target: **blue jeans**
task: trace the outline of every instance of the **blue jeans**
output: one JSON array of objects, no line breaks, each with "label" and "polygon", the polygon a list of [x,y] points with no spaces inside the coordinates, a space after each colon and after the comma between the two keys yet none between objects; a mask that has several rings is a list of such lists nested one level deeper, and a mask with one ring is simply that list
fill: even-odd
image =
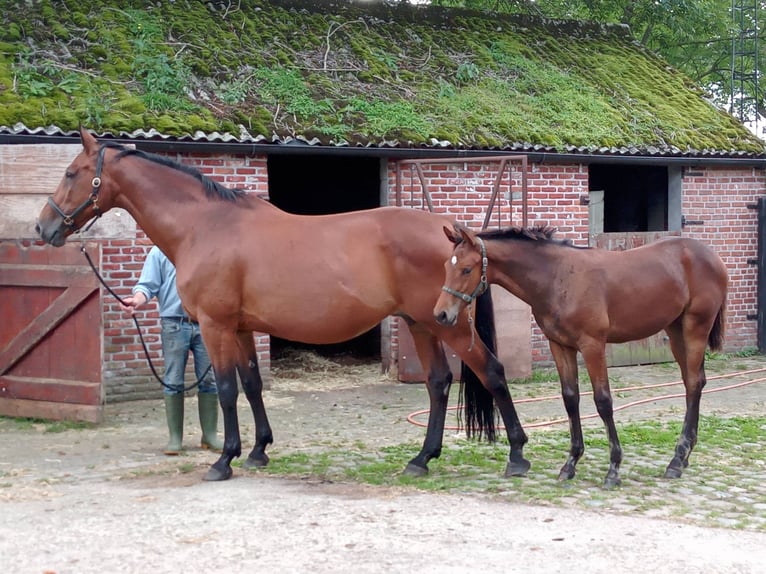
[{"label": "blue jeans", "polygon": [[[177,394],[183,392],[185,371],[190,350],[194,358],[194,366],[196,379],[200,378],[207,369],[210,364],[209,356],[203,342],[198,324],[175,319],[161,318],[161,337],[165,369],[164,382],[173,389],[163,386],[164,394],[169,395]],[[198,388],[200,393],[218,393],[212,369],[210,369]]]}]

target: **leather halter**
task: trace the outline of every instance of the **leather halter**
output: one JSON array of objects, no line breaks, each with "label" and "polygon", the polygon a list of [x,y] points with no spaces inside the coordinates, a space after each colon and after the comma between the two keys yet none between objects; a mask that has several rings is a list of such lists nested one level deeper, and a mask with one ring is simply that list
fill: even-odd
[{"label": "leather halter", "polygon": [[65,214],[61,208],[54,202],[52,196],[48,197],[47,202],[56,213],[62,217],[64,225],[71,229],[75,232],[79,230],[81,226],[77,226],[74,221],[77,216],[90,206],[93,207],[94,214],[96,219],[100,217],[102,213],[97,203],[98,199],[98,193],[102,182],[101,175],[104,160],[105,150],[105,146],[101,146],[99,151],[97,160],[96,173],[92,181],[92,190],[90,195],[82,204],[69,214]]},{"label": "leather halter", "polygon": [[469,304],[486,291],[488,287],[487,276],[488,258],[487,258],[485,245],[482,239],[478,237],[476,237],[481,250],[482,260],[482,267],[480,280],[473,292],[470,294],[464,293],[453,289],[445,285],[442,286],[442,290],[460,299]]}]

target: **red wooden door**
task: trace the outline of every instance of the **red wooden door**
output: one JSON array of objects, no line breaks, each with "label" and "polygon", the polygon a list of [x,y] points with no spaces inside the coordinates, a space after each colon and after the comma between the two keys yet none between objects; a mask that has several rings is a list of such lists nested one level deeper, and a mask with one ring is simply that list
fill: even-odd
[{"label": "red wooden door", "polygon": [[[79,244],[69,244],[59,248],[37,245],[29,241],[2,241],[0,245],[0,414],[4,415],[98,422],[101,418],[104,399],[102,383],[103,339],[102,302],[98,281],[81,253]],[[101,256],[100,243],[88,243],[87,248],[96,265],[100,267]]]}]

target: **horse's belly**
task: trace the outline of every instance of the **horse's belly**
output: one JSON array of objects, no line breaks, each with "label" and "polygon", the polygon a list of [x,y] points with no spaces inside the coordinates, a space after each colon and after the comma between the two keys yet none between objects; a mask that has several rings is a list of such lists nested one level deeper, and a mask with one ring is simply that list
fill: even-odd
[{"label": "horse's belly", "polygon": [[318,306],[313,307],[296,303],[279,311],[272,309],[266,312],[243,316],[240,325],[241,329],[258,331],[293,341],[311,344],[327,344],[343,342],[365,333],[381,322],[391,311],[387,308],[361,307],[350,305],[339,308]]},{"label": "horse's belly", "polygon": [[607,342],[612,343],[621,343],[643,339],[652,336],[661,331],[676,319],[682,311],[681,309],[675,310],[671,309],[663,310],[636,309],[632,311],[619,313],[610,317],[610,327]]}]

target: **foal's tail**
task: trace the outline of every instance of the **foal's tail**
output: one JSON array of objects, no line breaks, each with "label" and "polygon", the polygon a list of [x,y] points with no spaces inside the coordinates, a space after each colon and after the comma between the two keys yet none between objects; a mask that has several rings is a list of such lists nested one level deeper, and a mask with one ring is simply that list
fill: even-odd
[{"label": "foal's tail", "polygon": [[708,338],[708,345],[711,350],[719,350],[723,347],[725,331],[726,307],[726,301],[724,301],[719,310]]},{"label": "foal's tail", "polygon": [[[466,364],[461,363],[461,378],[458,413],[462,405],[465,421],[465,429],[468,437],[477,436],[480,440],[483,434],[489,442],[494,442],[496,438],[496,429],[494,401],[492,395],[483,385],[475,373],[468,368]],[[475,326],[479,337],[492,354],[496,356],[496,335],[493,305],[490,289],[476,299],[476,309]]]}]

